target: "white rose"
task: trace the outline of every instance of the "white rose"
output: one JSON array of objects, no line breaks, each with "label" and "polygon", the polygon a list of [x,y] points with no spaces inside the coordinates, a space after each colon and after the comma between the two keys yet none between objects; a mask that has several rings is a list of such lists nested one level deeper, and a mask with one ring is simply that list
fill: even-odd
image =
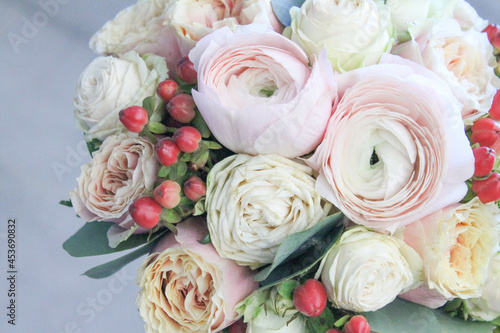
[{"label": "white rose", "polygon": [[481,297],[464,300],[466,306],[469,312],[475,319],[487,321],[491,321],[500,316],[500,253],[497,253],[491,260],[489,265],[488,278],[483,288]]},{"label": "white rose", "polygon": [[141,58],[135,51],[130,51],[120,58],[108,57],[98,57],[87,67],[80,77],[74,102],[77,125],[83,130],[87,141],[94,139],[103,140],[108,136],[126,131],[119,119],[119,111],[131,105],[141,105],[144,98],[154,95],[158,84],[167,77],[167,70],[164,58],[149,54]]},{"label": "white rose", "polygon": [[246,155],[233,155],[216,164],[210,172],[207,179],[207,194],[206,205],[208,226],[213,244],[222,257],[232,259],[240,264],[255,268],[267,263],[271,263],[279,246],[286,237],[292,234],[310,228],[327,216],[332,205],[325,204],[314,188],[315,184],[311,169],[304,165],[276,155],[261,155],[253,157]]},{"label": "white rose", "polygon": [[322,48],[326,48],[329,60],[336,71],[346,71],[378,63],[382,53],[390,51],[394,40],[394,31],[390,18],[390,11],[380,0],[341,0],[337,1],[323,0],[306,0],[300,8],[292,7],[290,11],[292,20],[290,26],[286,28],[284,34],[303,48],[308,55],[320,53]]},{"label": "white rose", "polygon": [[[419,253],[424,262],[424,280],[427,288],[442,295],[444,299],[460,298],[464,299],[481,296],[481,291],[486,281],[488,274],[488,264],[495,253],[500,241],[500,210],[494,203],[482,204],[477,197],[468,203],[451,205],[407,226],[405,230],[404,241]],[[404,298],[417,303],[430,306],[424,293],[410,291]]]},{"label": "white rose", "polygon": [[[125,232],[135,224],[128,212],[128,206],[136,199],[148,191],[152,191],[157,177],[159,165],[154,154],[154,145],[149,141],[140,137],[131,137],[126,134],[121,134],[108,137],[103,143],[98,151],[93,154],[93,159],[87,164],[82,166],[82,173],[77,179],[78,185],[71,193],[71,200],[76,213],[86,221],[106,221],[118,223],[116,227],[110,229],[109,233],[117,237],[120,232]],[[146,230],[138,228],[138,232]]]},{"label": "white rose", "polygon": [[185,56],[192,49],[201,38],[211,33],[215,30],[227,26],[233,31],[237,25],[247,25],[253,23],[263,24],[280,33],[284,28],[274,14],[270,0],[238,0],[232,1],[210,0],[177,0],[168,8],[167,15],[167,19],[165,23],[173,27],[179,37],[179,43],[181,47],[181,51]]},{"label": "white rose", "polygon": [[392,236],[375,232],[363,227],[355,227],[344,232],[341,238],[328,254],[324,260],[321,272],[321,280],[325,286],[329,298],[336,307],[357,312],[375,311],[390,303],[402,292],[417,286],[421,281],[422,260],[417,253],[400,239]]},{"label": "white rose", "polygon": [[456,98],[463,104],[462,115],[467,124],[488,112],[492,104],[498,83],[498,79],[495,75],[494,70],[496,63],[492,47],[486,35],[473,29],[463,31],[457,21],[449,18],[437,21],[429,20],[424,24],[415,25],[409,29],[413,39],[407,42],[398,45],[393,48],[392,53],[411,60],[423,65],[438,75],[448,84]]},{"label": "white rose", "polygon": [[261,311],[259,315],[255,318],[248,322],[247,327],[246,333],[305,333],[309,332],[307,328],[306,324],[302,316],[299,316],[289,323],[293,315],[284,316],[280,316],[276,315],[273,311]]},{"label": "white rose", "polygon": [[140,54],[152,53],[166,58],[169,69],[173,70],[178,61],[182,58],[176,37],[175,31],[172,27],[163,24],[166,19],[166,8],[172,5],[176,0],[140,0],[135,4],[119,12],[114,19],[110,20],[98,31],[94,34],[90,40],[90,48],[99,54],[108,55],[120,55],[132,50],[136,50]]}]

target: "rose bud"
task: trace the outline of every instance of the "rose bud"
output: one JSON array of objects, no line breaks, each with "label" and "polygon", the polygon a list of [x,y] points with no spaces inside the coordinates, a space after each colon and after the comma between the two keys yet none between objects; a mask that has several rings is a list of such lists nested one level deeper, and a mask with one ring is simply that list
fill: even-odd
[{"label": "rose bud", "polygon": [[474,176],[479,177],[483,177],[488,175],[492,170],[494,166],[496,158],[496,151],[488,147],[477,147],[473,149],[473,153],[475,158],[475,167]]},{"label": "rose bud", "polygon": [[182,123],[188,123],[194,118],[196,114],[195,109],[196,105],[191,95],[182,93],[184,94],[179,94],[173,97],[170,101],[167,106],[167,110],[173,119]]},{"label": "rose bud", "polygon": [[500,90],[498,90],[494,97],[492,105],[490,111],[489,109],[489,114],[492,119],[496,120],[500,120]]},{"label": "rose bud", "polygon": [[196,176],[191,176],[193,177],[188,178],[186,182],[184,184],[184,192],[186,196],[186,197],[195,202],[196,202],[202,198],[206,193],[206,186],[205,182],[198,177]]},{"label": "rose bud", "polygon": [[496,173],[492,173],[487,179],[483,180],[474,180],[472,186],[472,190],[475,192],[482,203],[495,202],[500,200],[500,174]]},{"label": "rose bud", "polygon": [[309,317],[315,317],[320,315],[326,307],[327,303],[327,297],[326,290],[324,286],[320,281],[313,279],[309,279],[302,285],[298,286],[295,290],[293,294],[293,302],[298,311],[305,315]]},{"label": "rose bud", "polygon": [[197,150],[202,137],[200,133],[196,128],[189,126],[184,126],[184,127],[177,129],[174,134],[173,137],[177,145],[181,151],[187,153],[191,153]]},{"label": "rose bud", "polygon": [[141,197],[132,203],[129,208],[129,212],[133,219],[140,227],[147,228],[152,228],[158,224],[160,220],[160,215],[162,211],[162,207],[151,197]]},{"label": "rose bud", "polygon": [[229,333],[245,333],[247,329],[247,324],[242,321],[244,320],[240,319],[230,326],[229,327],[228,329]]},{"label": "rose bud", "polygon": [[168,102],[177,94],[178,90],[178,86],[177,82],[171,79],[167,79],[159,83],[157,88],[157,92],[158,96],[164,100],[166,102]]},{"label": "rose bud", "polygon": [[499,35],[500,31],[499,26],[495,24],[491,24],[487,26],[482,32],[487,34],[490,43],[492,43],[494,38],[498,35]]},{"label": "rose bud", "polygon": [[178,159],[178,155],[181,153],[176,143],[170,138],[166,138],[159,141],[155,146],[155,153],[158,160],[162,165],[166,166],[170,166],[176,163]]},{"label": "rose bud", "polygon": [[181,187],[178,183],[172,180],[166,180],[156,187],[153,194],[155,199],[161,206],[165,208],[170,209],[174,208],[179,205],[181,199],[180,196]]},{"label": "rose bud", "polygon": [[196,84],[197,82],[197,73],[191,60],[190,60],[187,56],[182,58],[176,66],[176,72],[178,77],[185,82],[189,84]]},{"label": "rose bud", "polygon": [[119,118],[122,123],[128,131],[138,133],[142,131],[144,127],[148,122],[148,116],[147,112],[143,107],[137,106],[131,106],[125,109],[124,109],[119,112]]},{"label": "rose bud", "polygon": [[471,138],[474,143],[480,144],[480,146],[484,146],[492,148],[498,153],[500,150],[500,127],[499,123],[490,118],[482,118],[476,121],[475,121],[471,128],[472,130],[472,134]]},{"label": "rose bud", "polygon": [[347,333],[370,333],[370,326],[364,317],[360,315],[357,315],[352,317],[348,323],[344,326],[344,332]]}]

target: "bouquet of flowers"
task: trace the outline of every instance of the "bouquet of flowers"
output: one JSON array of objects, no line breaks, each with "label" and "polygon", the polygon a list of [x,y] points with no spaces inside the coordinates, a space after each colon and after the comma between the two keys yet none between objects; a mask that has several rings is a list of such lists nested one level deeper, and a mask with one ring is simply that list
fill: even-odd
[{"label": "bouquet of flowers", "polygon": [[500,97],[497,73],[500,44],[500,28],[483,20],[465,0],[140,0],[108,22],[91,38],[90,47],[100,55],[81,74],[75,99],[75,121],[84,134],[92,159],[83,168],[68,202],[86,224],[62,245],[70,255],[80,257],[130,250],[125,256],[86,271],[90,278],[106,278],[133,260],[146,254],[136,280],[141,289],[136,302],[147,332],[382,332],[498,332],[500,324],[500,165]]}]

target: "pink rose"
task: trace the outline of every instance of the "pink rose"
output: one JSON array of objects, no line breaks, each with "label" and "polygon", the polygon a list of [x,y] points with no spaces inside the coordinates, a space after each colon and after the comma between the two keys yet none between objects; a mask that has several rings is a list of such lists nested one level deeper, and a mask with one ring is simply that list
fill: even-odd
[{"label": "pink rose", "polygon": [[173,332],[180,333],[203,332],[218,332],[236,321],[238,317],[234,310],[236,305],[258,288],[258,283],[253,280],[254,273],[249,269],[238,265],[233,261],[221,258],[211,244],[201,245],[200,241],[208,234],[205,221],[201,218],[191,218],[177,225],[178,235],[170,234],[158,243],[149,257],[145,259],[143,264],[138,273],[138,283],[141,290],[137,298],[136,303],[144,321],[146,332]]},{"label": "pink rose", "polygon": [[337,93],[333,77],[333,72],[324,51],[310,69],[307,56],[295,43],[275,32],[258,25],[239,26],[234,33],[228,28],[222,28],[200,40],[189,56],[198,72],[198,91],[193,90],[193,97],[200,111],[216,138],[225,146],[235,152],[253,155],[274,153],[291,158],[311,152],[320,143],[330,115],[332,102]]},{"label": "pink rose", "polygon": [[394,231],[397,227],[410,223],[443,207],[461,200],[467,191],[465,181],[472,176],[474,169],[474,160],[471,148],[465,134],[460,112],[460,106],[444,82],[422,66],[395,56],[384,55],[380,64],[352,71],[336,76],[340,99],[335,105],[324,139],[308,163],[320,173],[315,186],[321,195],[339,208],[351,221],[379,230]]}]

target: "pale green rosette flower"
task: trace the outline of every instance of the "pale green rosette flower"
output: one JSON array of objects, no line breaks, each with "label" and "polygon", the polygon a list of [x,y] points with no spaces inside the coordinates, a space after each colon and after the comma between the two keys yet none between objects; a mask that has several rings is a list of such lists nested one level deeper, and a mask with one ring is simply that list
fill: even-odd
[{"label": "pale green rosette flower", "polygon": [[319,54],[323,48],[327,49],[328,57],[335,71],[342,72],[378,63],[382,54],[391,50],[394,40],[394,30],[391,20],[390,10],[380,0],[306,0],[301,8],[293,7],[290,11],[292,21],[290,26],[286,28],[283,34],[299,45],[308,55]]},{"label": "pale green rosette flower", "polygon": [[126,131],[119,119],[119,113],[122,109],[134,105],[142,105],[143,99],[154,95],[158,84],[168,77],[166,64],[164,58],[152,54],[148,54],[141,57],[136,51],[130,51],[119,58],[111,57],[99,57],[89,64],[80,77],[74,102],[74,111],[77,127],[83,131],[88,142],[94,139],[102,141],[108,136],[121,133]]}]

